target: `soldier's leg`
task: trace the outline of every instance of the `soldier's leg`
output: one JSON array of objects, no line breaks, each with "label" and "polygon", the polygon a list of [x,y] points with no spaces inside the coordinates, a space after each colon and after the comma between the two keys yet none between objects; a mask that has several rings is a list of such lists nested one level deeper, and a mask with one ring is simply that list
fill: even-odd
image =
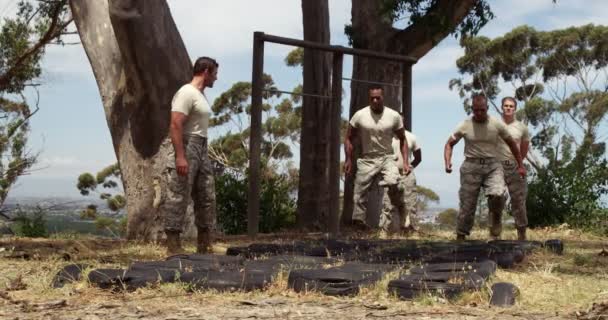
[{"label": "soldier's leg", "polygon": [[490,235],[494,238],[499,238],[502,231],[502,213],[504,209],[505,197],[504,198],[505,190],[504,174],[502,166],[498,161],[497,163],[490,164],[483,185],[485,191],[488,198],[488,206],[490,225]]},{"label": "soldier's leg", "polygon": [[165,231],[181,233],[183,231],[183,227],[186,216],[186,211],[190,200],[193,183],[197,175],[198,167],[198,162],[192,154],[188,144],[185,144],[186,154],[189,167],[189,171],[187,176],[179,176],[174,166],[174,159],[167,159],[170,164],[163,173],[166,180],[166,188],[165,193],[159,209],[163,212],[164,222],[164,227]]},{"label": "soldier's leg", "polygon": [[416,182],[416,178],[414,172],[411,172],[410,174],[402,178],[403,184],[403,193],[405,210],[404,211],[405,216],[402,220],[402,227],[407,228],[414,228],[417,211],[417,199]]},{"label": "soldier's leg", "polygon": [[190,199],[193,182],[197,174],[198,168],[198,163],[195,153],[191,144],[186,142],[184,147],[186,150],[186,156],[189,167],[189,171],[186,177],[178,175],[174,165],[174,159],[167,159],[169,165],[165,170],[164,175],[167,181],[165,195],[160,207],[164,221],[164,229],[167,239],[166,243],[168,256],[184,252],[181,244],[180,235],[183,231],[183,227],[186,216],[187,209]]},{"label": "soldier's leg", "polygon": [[[382,213],[380,221],[380,225],[381,229],[387,232],[392,232],[398,230],[400,227],[393,222],[399,221],[399,217],[404,216],[405,205],[403,195],[403,189],[398,187],[401,177],[397,166],[392,158],[388,157],[382,162],[381,179],[379,185],[383,186],[387,195],[384,197]],[[394,218],[393,215],[397,215]]]},{"label": "soldier's leg", "polygon": [[467,161],[465,161],[460,168],[459,211],[457,219],[457,223],[456,232],[459,238],[462,238],[469,235],[474,223],[474,218],[479,194],[483,179],[483,173],[479,164]]},{"label": "soldier's leg", "polygon": [[204,144],[199,169],[199,173],[195,182],[195,188],[193,188],[193,195],[194,206],[195,224],[197,228],[197,253],[204,253],[209,251],[214,237],[216,222],[216,202],[215,185],[212,165],[207,155],[207,151],[206,144]]},{"label": "soldier's leg", "polygon": [[518,231],[518,237],[521,240],[525,240],[525,232],[528,223],[526,207],[527,187],[526,179],[522,178],[517,171],[516,165],[504,165],[503,169],[505,173],[505,180],[509,193],[511,206],[511,210],[514,220],[516,228]]},{"label": "soldier's leg", "polygon": [[354,203],[353,222],[365,225],[367,205],[367,194],[373,182],[375,177],[379,172],[381,168],[381,163],[375,159],[357,159],[357,170],[354,185]]}]

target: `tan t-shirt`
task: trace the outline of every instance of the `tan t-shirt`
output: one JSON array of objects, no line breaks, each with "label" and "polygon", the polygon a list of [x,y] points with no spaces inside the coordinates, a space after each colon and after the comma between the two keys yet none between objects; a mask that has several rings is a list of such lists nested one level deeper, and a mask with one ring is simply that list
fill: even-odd
[{"label": "tan t-shirt", "polygon": [[[417,140],[416,136],[410,132],[406,130],[405,133],[408,146],[409,153],[408,158],[410,164],[413,159],[413,155],[414,151],[420,150],[420,145]],[[403,168],[403,158],[401,153],[400,142],[399,138],[394,137],[393,139],[392,146],[394,155],[394,159],[397,161],[397,165],[400,170],[404,169]]]},{"label": "tan t-shirt", "polygon": [[482,123],[474,122],[471,117],[459,124],[452,136],[455,140],[465,139],[465,143],[464,156],[470,158],[496,158],[499,140],[506,139],[511,136],[510,135],[505,124],[501,121],[489,116],[487,121]]},{"label": "tan t-shirt", "polygon": [[354,128],[359,129],[358,134],[360,138],[362,147],[362,158],[372,158],[385,156],[389,156],[393,154],[392,145],[392,140],[396,131],[403,128],[403,122],[399,113],[385,106],[381,114],[374,113],[369,105],[355,113],[350,121],[350,125]]},{"label": "tan t-shirt", "polygon": [[208,129],[211,110],[210,106],[205,96],[196,88],[190,84],[185,84],[177,91],[172,100],[172,106],[171,111],[178,112],[185,114],[187,118],[184,124],[183,131],[184,135],[196,135],[206,137]]},{"label": "tan t-shirt", "polygon": [[[523,123],[519,121],[515,120],[509,124],[505,124],[509,133],[516,143],[519,149],[521,141],[529,141],[529,134],[528,127]],[[506,160],[516,161],[516,160],[509,147],[502,139],[500,139],[498,149],[498,157],[501,161]]]}]

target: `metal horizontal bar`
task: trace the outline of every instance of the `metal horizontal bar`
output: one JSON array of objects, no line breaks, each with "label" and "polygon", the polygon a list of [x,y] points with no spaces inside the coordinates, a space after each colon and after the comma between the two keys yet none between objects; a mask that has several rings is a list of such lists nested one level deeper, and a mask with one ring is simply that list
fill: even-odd
[{"label": "metal horizontal bar", "polygon": [[413,64],[417,62],[416,58],[409,56],[392,54],[363,49],[357,49],[340,46],[323,44],[315,42],[282,37],[266,34],[262,32],[255,32],[254,36],[263,41],[287,45],[333,52],[338,52],[351,55],[395,61]]},{"label": "metal horizontal bar", "polygon": [[384,85],[388,86],[399,87],[403,86],[400,84],[398,84],[383,82],[374,81],[366,80],[359,79],[347,78],[344,77],[341,79],[346,80],[353,82],[356,82],[372,84]]},{"label": "metal horizontal bar", "polygon": [[275,90],[263,89],[264,92],[275,92],[287,94],[302,96],[308,96],[312,97],[329,99],[332,97],[330,96],[326,96],[314,94],[304,93],[291,92],[289,91]]}]

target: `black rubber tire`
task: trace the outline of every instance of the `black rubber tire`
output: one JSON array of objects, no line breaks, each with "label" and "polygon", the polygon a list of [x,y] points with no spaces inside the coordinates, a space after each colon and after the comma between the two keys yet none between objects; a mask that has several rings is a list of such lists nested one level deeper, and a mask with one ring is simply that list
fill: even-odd
[{"label": "black rubber tire", "polygon": [[263,289],[272,281],[272,274],[264,272],[250,272],[228,271],[224,272],[212,271],[207,272],[190,272],[180,275],[179,280],[180,282],[190,284],[190,289],[214,289],[220,291],[250,291]]},{"label": "black rubber tire", "polygon": [[499,282],[492,285],[491,290],[492,292],[490,300],[490,304],[496,306],[506,307],[514,305],[519,291],[517,287],[510,283],[503,282]]},{"label": "black rubber tire", "polygon": [[144,269],[142,270],[128,270],[122,278],[122,287],[128,291],[133,291],[139,288],[147,287],[153,285],[164,283],[172,283],[178,280],[180,272],[176,270],[166,270],[150,269],[146,270]]},{"label": "black rubber tire", "polygon": [[503,251],[517,250],[521,250],[525,255],[527,255],[534,251],[543,247],[543,243],[539,241],[512,240],[492,240],[488,242],[488,243],[499,248]]},{"label": "black rubber tire", "polygon": [[62,288],[65,284],[80,281],[82,278],[82,271],[91,266],[87,264],[69,264],[60,270],[54,277],[50,285],[54,288]]},{"label": "black rubber tire", "polygon": [[345,296],[354,295],[358,293],[361,285],[366,285],[374,282],[380,280],[382,272],[349,272],[336,269],[316,269],[308,270],[304,269],[302,270],[294,270],[290,272],[288,279],[288,287],[297,292],[317,291],[327,295],[338,296]]},{"label": "black rubber tire", "polygon": [[458,284],[454,284],[442,282],[422,281],[416,281],[412,282],[403,280],[391,280],[388,285],[388,289],[389,293],[396,294],[397,297],[403,300],[411,300],[425,293],[437,294],[442,295],[449,299],[453,298],[461,293],[465,290],[465,286]]},{"label": "black rubber tire", "polygon": [[121,269],[96,269],[91,271],[88,275],[88,281],[92,284],[100,288],[105,289],[109,289],[118,287],[122,286],[123,281],[123,277],[127,270]]},{"label": "black rubber tire", "polygon": [[462,285],[466,289],[480,290],[484,286],[485,282],[484,278],[478,274],[470,272],[437,272],[435,273],[413,274],[407,275],[400,277],[400,280],[411,282],[442,282],[447,283],[458,284]]},{"label": "black rubber tire", "polygon": [[495,273],[497,266],[494,261],[489,260],[487,261],[470,263],[468,262],[459,262],[441,263],[425,264],[418,266],[413,267],[409,270],[411,274],[419,274],[441,272],[465,272],[474,273],[479,275],[483,278],[487,280],[491,275]]},{"label": "black rubber tire", "polygon": [[562,241],[558,239],[551,239],[546,241],[545,241],[544,245],[545,249],[549,251],[558,255],[563,255],[564,247],[564,245]]},{"label": "black rubber tire", "polygon": [[251,271],[258,271],[269,272],[275,274],[280,270],[284,270],[288,271],[297,269],[308,268],[318,268],[336,264],[340,261],[332,258],[328,258],[309,256],[287,255],[280,255],[278,256],[273,256],[266,259],[252,260],[246,261],[244,265],[246,270]]}]

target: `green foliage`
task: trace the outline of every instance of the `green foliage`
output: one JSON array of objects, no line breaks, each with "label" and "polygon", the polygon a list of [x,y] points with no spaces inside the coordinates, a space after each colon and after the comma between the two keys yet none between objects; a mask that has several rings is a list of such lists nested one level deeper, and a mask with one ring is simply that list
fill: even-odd
[{"label": "green foliage", "polygon": [[[481,28],[494,18],[494,15],[487,0],[476,1],[474,7],[468,12],[466,16],[459,25],[453,25],[453,22],[444,14],[439,10],[437,10],[439,0],[377,0],[381,2],[380,13],[380,18],[384,24],[392,25],[403,20],[407,21],[407,27],[414,24],[425,27],[425,32],[434,33],[439,33],[448,31],[456,36],[464,37],[477,34]],[[349,39],[349,44],[353,45],[357,38],[355,29],[354,31],[351,25],[346,25],[344,30]]]},{"label": "green foliage", "polygon": [[[296,204],[294,199],[290,196],[293,186],[291,180],[288,175],[265,175],[262,180],[262,184],[260,208],[260,232],[265,233],[278,231],[282,229],[291,227],[295,224]],[[247,232],[247,195],[248,181],[241,174],[233,172],[227,171],[216,179],[216,189],[217,211],[218,223],[221,229],[227,234],[242,234]]]},{"label": "green foliage", "polygon": [[35,114],[37,110],[31,111],[23,93],[26,88],[30,87],[35,88],[33,81],[39,77],[41,73],[40,65],[46,45],[54,41],[60,41],[60,36],[64,32],[68,21],[67,0],[61,1],[18,1],[16,15],[3,18],[0,22],[0,205],[3,204],[11,188],[20,176],[25,174],[36,161],[36,155],[30,154],[26,148],[29,131],[29,118]]},{"label": "green foliage", "polygon": [[416,186],[417,202],[417,212],[423,212],[427,209],[430,202],[435,203],[439,203],[440,199],[439,195],[432,190],[423,186],[418,185]]},{"label": "green foliage", "polygon": [[124,216],[118,220],[112,217],[100,216],[95,219],[95,226],[97,230],[102,231],[107,231],[114,236],[122,236],[126,234],[127,217]]},{"label": "green foliage", "polygon": [[515,89],[514,95],[519,102],[518,118],[532,126],[531,150],[528,199],[527,203],[530,226],[537,226],[564,223],[583,228],[599,228],[607,218],[603,198],[608,192],[608,164],[605,151],[606,135],[605,127],[608,111],[608,68],[608,27],[588,25],[552,31],[539,31],[527,26],[518,27],[503,36],[492,39],[481,37],[461,38],[461,44],[465,49],[465,55],[457,60],[457,65],[461,73],[468,76],[466,80],[462,78],[450,80],[450,87],[457,89],[463,99],[465,110],[470,112],[470,102],[468,98],[472,93],[485,93],[500,112],[495,100],[499,99],[501,82],[509,84]]},{"label": "green foliage", "polygon": [[[120,181],[121,175],[118,163],[115,163],[104,168],[94,176],[90,173],[83,173],[78,177],[76,186],[82,195],[86,196],[93,192],[99,193],[100,199],[105,200],[108,207],[114,212],[118,212],[126,206],[126,199],[123,194],[119,193],[113,195],[113,194],[106,192],[98,192],[98,187],[100,186],[105,189],[115,192],[119,185],[117,181]],[[97,216],[84,211],[90,210],[91,205],[85,209],[81,215],[85,217]]]},{"label": "green foliage", "polygon": [[42,211],[38,211],[29,214],[22,211],[19,211],[14,219],[14,223],[12,226],[14,232],[17,236],[24,237],[48,237],[48,232],[46,226],[46,219],[44,214]]},{"label": "green foliage", "polygon": [[96,219],[98,215],[97,210],[97,206],[92,204],[90,204],[84,209],[80,212],[80,219],[85,220],[94,220]]},{"label": "green foliage", "polygon": [[458,210],[451,208],[449,208],[437,214],[435,221],[440,227],[449,228],[455,228],[457,221]]},{"label": "green foliage", "polygon": [[[262,153],[262,167],[266,175],[286,174],[291,178],[290,187],[290,192],[297,188],[298,170],[293,165],[291,160],[293,156],[292,148],[298,144],[300,139],[300,130],[302,115],[301,98],[297,93],[302,93],[302,86],[298,85],[293,90],[294,94],[287,98],[283,98],[270,75],[264,74],[263,79],[263,94],[264,102],[263,106],[262,141],[261,147]],[[214,101],[212,108],[214,116],[211,120],[211,125],[227,130],[223,134],[209,143],[209,156],[220,166],[238,174],[243,175],[247,168],[249,161],[250,110],[251,86],[250,82],[237,82],[229,89]],[[292,66],[301,66],[303,57],[303,49],[295,49],[289,53],[285,60],[286,64]]]}]

